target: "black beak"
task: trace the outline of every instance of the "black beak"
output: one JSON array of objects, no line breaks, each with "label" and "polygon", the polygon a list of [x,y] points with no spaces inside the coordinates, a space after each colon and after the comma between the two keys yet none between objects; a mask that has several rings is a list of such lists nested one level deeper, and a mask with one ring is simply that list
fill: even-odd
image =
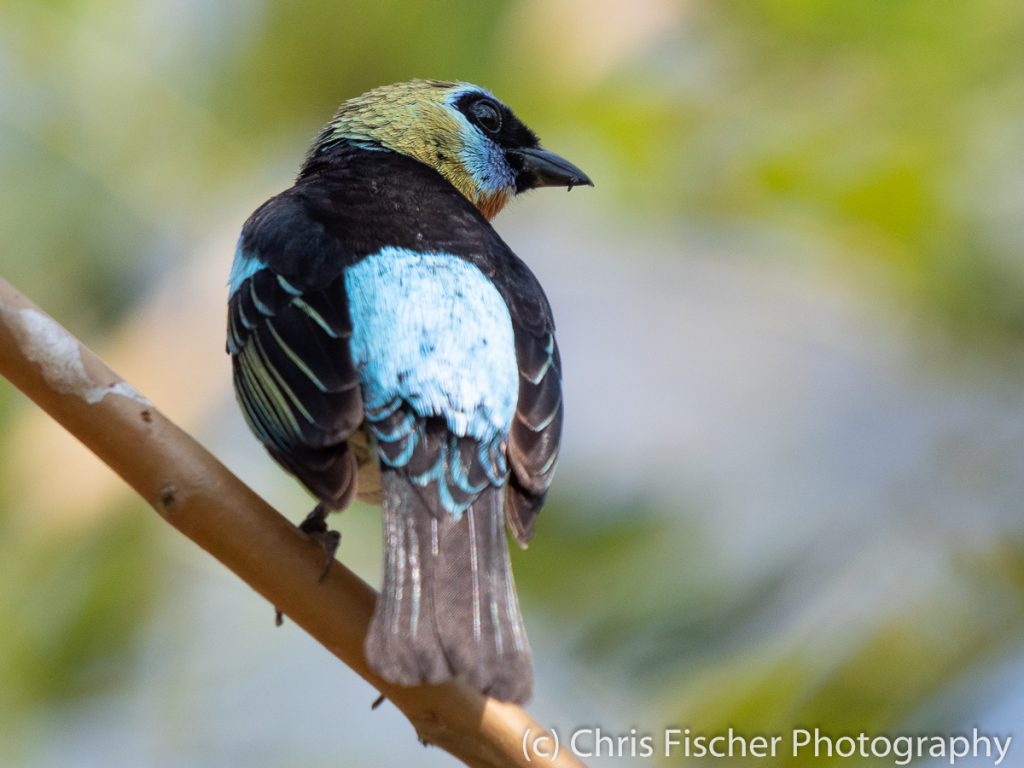
[{"label": "black beak", "polygon": [[587,175],[573,164],[561,157],[540,147],[510,150],[508,154],[517,171],[516,184],[518,193],[532,188],[548,186],[565,186],[570,190],[575,186],[594,186]]}]

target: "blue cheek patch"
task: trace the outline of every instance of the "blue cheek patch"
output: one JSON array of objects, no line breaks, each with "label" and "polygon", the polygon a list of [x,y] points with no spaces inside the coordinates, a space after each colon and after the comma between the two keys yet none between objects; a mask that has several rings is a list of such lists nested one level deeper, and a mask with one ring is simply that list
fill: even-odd
[{"label": "blue cheek patch", "polygon": [[482,134],[480,130],[473,126],[454,105],[467,92],[478,93],[495,98],[490,91],[467,83],[465,87],[454,90],[447,98],[447,104],[455,116],[461,127],[460,136],[462,143],[460,158],[465,169],[470,175],[479,191],[487,196],[502,191],[515,191],[515,173],[506,160],[503,149]]},{"label": "blue cheek patch", "polygon": [[463,148],[460,155],[463,165],[472,178],[478,189],[487,195],[515,189],[515,175],[504,155],[504,151],[493,142],[483,136],[480,131],[466,122],[462,129]]},{"label": "blue cheek patch", "polygon": [[264,264],[254,257],[243,250],[241,236],[238,241],[229,279],[229,298],[234,295],[245,281],[264,268]]},{"label": "blue cheek patch", "polygon": [[349,345],[362,387],[367,414],[387,409],[398,397],[408,403],[419,416],[443,416],[451,433],[484,441],[506,435],[515,412],[519,382],[512,324],[506,304],[491,281],[474,265],[454,255],[434,252],[424,253],[388,247],[348,268],[344,275],[353,330]]}]

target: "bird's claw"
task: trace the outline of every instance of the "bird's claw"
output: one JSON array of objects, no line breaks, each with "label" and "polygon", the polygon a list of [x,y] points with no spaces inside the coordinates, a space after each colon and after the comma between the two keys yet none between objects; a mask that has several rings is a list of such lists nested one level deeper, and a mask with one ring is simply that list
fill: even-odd
[{"label": "bird's claw", "polygon": [[[336,552],[341,542],[341,534],[328,528],[326,521],[326,517],[329,511],[323,504],[318,504],[298,527],[300,531],[322,546],[325,552],[325,558],[318,582],[322,582],[326,577],[335,558]],[[284,615],[280,609],[275,609],[275,625],[280,627],[283,623]]]},{"label": "bird's claw", "polygon": [[318,580],[323,581],[329,570],[341,541],[341,534],[328,528],[326,518],[329,511],[322,503],[316,506],[299,526],[299,530],[321,545],[326,553],[324,564]]},{"label": "bird's claw", "polygon": [[318,581],[322,582],[326,577],[335,558],[336,552],[340,544],[341,536],[340,532],[328,530],[322,534],[313,536],[313,538],[319,541],[325,550],[325,558],[323,567],[320,575]]}]

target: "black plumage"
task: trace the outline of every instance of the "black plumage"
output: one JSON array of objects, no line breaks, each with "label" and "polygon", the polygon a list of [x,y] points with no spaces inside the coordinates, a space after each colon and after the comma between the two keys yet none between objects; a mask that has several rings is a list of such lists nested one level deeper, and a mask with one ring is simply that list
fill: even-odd
[{"label": "black plumage", "polygon": [[[322,391],[304,375],[287,377],[290,389],[303,388],[300,399],[313,420],[304,417],[277,377],[263,386],[277,386],[298,431],[271,425],[252,425],[276,458],[322,499],[343,507],[356,465],[344,458],[347,440],[363,420],[362,402],[347,342],[352,329],[341,279],[345,269],[384,247],[440,250],[466,258],[491,279],[507,304],[513,324],[520,375],[520,399],[508,447],[513,472],[509,488],[509,524],[523,546],[531,539],[536,516],[549,486],[561,429],[561,369],[550,304],[535,277],[472,204],[430,167],[402,155],[340,144],[308,165],[294,186],[263,204],[242,227],[244,252],[266,265],[237,290],[229,303],[229,351],[233,355],[236,385],[246,414],[255,422],[249,402],[261,396],[242,362],[245,355],[268,357],[276,372],[295,367],[286,350],[294,351],[330,390]],[[335,333],[335,339],[300,307],[304,304],[314,308]]]},{"label": "black plumage", "polygon": [[[441,250],[464,257],[491,279],[508,306],[513,325],[520,376],[519,404],[506,447],[511,475],[505,489],[488,484],[473,503],[471,515],[486,532],[480,555],[498,563],[498,574],[508,573],[504,537],[495,535],[493,515],[503,513],[521,546],[528,543],[551,479],[562,424],[561,371],[550,306],[537,280],[472,204],[431,168],[403,155],[341,145],[309,165],[293,187],[262,205],[244,225],[241,241],[245,254],[264,265],[232,295],[229,308],[229,351],[233,358],[236,390],[249,423],[274,457],[329,506],[343,508],[355,491],[357,460],[348,442],[365,417],[357,375],[348,348],[351,326],[343,283],[344,269],[386,246]],[[425,667],[412,669],[379,623],[367,646],[380,648],[381,667],[401,682],[436,681],[463,670],[481,689],[505,699],[522,700],[530,677],[528,654],[516,653],[499,666],[501,679],[483,680],[486,662],[437,661],[433,652],[422,654]],[[425,468],[435,461],[448,433],[434,429],[432,439],[422,439],[406,471]],[[489,478],[473,447],[464,444],[461,452],[469,481],[474,487]],[[389,472],[384,490],[400,493],[404,503],[413,503],[423,491]],[[443,541],[469,536],[467,521],[437,516]],[[441,617],[437,633],[461,631],[454,614]],[[449,558],[442,566],[449,584],[458,583],[456,563]],[[466,598],[455,587],[447,604],[465,605]],[[513,634],[522,630],[516,607],[512,627],[496,631]],[[502,615],[508,615],[505,584],[493,585],[501,593]],[[431,433],[429,420],[419,419],[418,429]],[[270,403],[270,419],[256,403]],[[453,486],[455,495],[465,502],[469,496]],[[403,556],[389,546],[389,558]],[[385,525],[399,525],[391,514]],[[261,366],[269,375],[256,375]]]},{"label": "black plumage", "polygon": [[[385,528],[385,579],[365,647],[371,668],[391,682],[410,685],[461,678],[487,695],[516,702],[530,697],[533,665],[517,602],[504,533],[505,523],[523,547],[530,540],[557,462],[563,415],[560,360],[551,308],[536,278],[487,221],[515,194],[538,186],[590,184],[584,173],[540,146],[536,136],[489,93],[464,84],[416,81],[373,91],[347,103],[318,137],[294,185],[258,208],[244,225],[236,255],[228,313],[228,344],[237,395],[248,423],[275,459],[304,483],[320,502],[317,510],[342,509],[354,495],[382,504]],[[497,369],[473,384],[472,403],[450,372],[476,366],[473,343],[488,349]],[[414,289],[393,290],[393,281],[408,280],[444,297],[445,308],[424,311]],[[388,126],[400,118],[412,122],[413,140]],[[401,296],[405,306],[382,304],[382,295]],[[403,311],[421,311],[412,325],[400,322]],[[396,352],[388,333],[412,351]]]}]

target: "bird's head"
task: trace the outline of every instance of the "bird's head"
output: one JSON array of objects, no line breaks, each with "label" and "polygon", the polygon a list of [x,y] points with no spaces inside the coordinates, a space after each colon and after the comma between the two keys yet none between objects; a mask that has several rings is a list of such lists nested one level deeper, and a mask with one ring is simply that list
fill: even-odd
[{"label": "bird's head", "polygon": [[490,220],[515,195],[536,187],[593,185],[587,175],[566,160],[540,147],[538,137],[488,91],[472,84],[424,80],[412,81],[379,87],[342,104],[332,121],[318,135],[307,159],[307,165],[342,142],[403,153],[437,170]]}]

